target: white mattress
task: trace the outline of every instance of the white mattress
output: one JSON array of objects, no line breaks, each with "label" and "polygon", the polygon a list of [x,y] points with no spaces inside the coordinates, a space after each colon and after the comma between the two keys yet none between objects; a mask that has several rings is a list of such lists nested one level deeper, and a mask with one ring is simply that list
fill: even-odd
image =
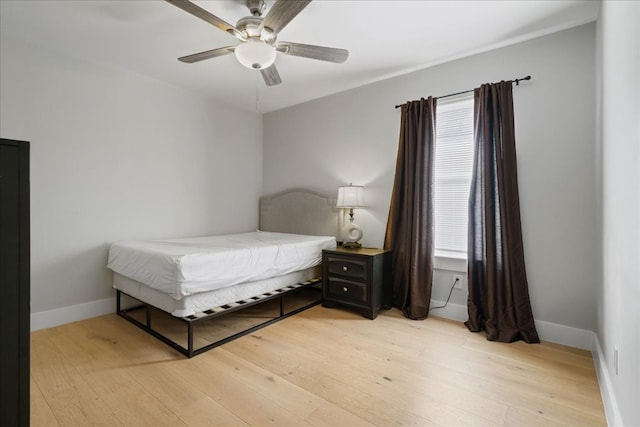
[{"label": "white mattress", "polygon": [[186,317],[210,309],[246,299],[282,288],[286,286],[307,281],[321,276],[322,270],[321,266],[315,267],[260,281],[245,283],[229,287],[187,296],[179,300],[141,283],[115,273],[113,283],[113,287],[137,299],[167,312],[177,317]]},{"label": "white mattress", "polygon": [[334,236],[312,236],[258,231],[258,232],[206,237],[151,241],[125,241],[113,243],[110,248],[107,267],[120,275],[145,285],[179,300],[186,296],[215,290],[247,282],[255,282],[310,268],[320,264],[322,249],[335,249],[336,243]]}]

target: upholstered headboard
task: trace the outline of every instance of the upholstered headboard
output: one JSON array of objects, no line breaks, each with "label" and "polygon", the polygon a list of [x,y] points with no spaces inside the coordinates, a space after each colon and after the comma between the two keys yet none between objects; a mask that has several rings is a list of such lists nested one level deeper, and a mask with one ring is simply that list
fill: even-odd
[{"label": "upholstered headboard", "polygon": [[260,199],[260,230],[266,231],[283,232],[299,234],[333,236],[338,237],[339,209],[335,208],[336,198],[330,195],[314,191],[302,189],[292,189],[269,196],[265,196]]}]

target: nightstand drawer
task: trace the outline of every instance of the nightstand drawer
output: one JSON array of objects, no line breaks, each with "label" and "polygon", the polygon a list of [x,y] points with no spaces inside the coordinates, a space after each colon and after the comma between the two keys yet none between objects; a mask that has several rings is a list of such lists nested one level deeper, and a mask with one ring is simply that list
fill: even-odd
[{"label": "nightstand drawer", "polygon": [[328,273],[331,275],[339,275],[345,277],[367,281],[367,261],[350,258],[327,256],[328,268]]},{"label": "nightstand drawer", "polygon": [[328,280],[328,298],[336,298],[345,301],[350,300],[359,303],[367,303],[367,285],[330,277]]}]

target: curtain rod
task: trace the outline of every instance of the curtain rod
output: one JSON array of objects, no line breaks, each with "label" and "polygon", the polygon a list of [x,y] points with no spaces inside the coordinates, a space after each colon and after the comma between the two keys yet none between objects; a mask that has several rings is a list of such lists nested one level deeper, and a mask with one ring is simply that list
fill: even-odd
[{"label": "curtain rod", "polygon": [[[473,92],[475,89],[471,89],[469,90],[463,91],[437,97],[434,99],[440,99],[450,97],[467,93]],[[528,75],[522,78],[517,78],[512,81],[512,83],[516,83],[518,86],[520,81],[524,81],[531,80],[531,77],[532,76]],[[407,103],[403,104],[397,105],[395,107],[396,109],[401,107],[401,106],[406,104]]]}]

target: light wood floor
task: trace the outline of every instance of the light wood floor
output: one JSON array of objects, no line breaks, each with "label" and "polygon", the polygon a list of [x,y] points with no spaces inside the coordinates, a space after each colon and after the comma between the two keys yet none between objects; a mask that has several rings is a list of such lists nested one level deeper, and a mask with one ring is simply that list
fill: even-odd
[{"label": "light wood floor", "polygon": [[189,360],[114,314],[32,333],[31,398],[31,426],[144,425],[158,426],[267,425],[290,426],[368,426],[372,425],[461,426],[606,425],[595,373],[592,357],[588,352],[552,344],[528,345],[523,343],[503,344],[488,342],[482,334],[470,334],[462,324],[433,317],[425,321],[408,321],[396,310],[384,311],[374,322],[347,311],[316,307]]}]

